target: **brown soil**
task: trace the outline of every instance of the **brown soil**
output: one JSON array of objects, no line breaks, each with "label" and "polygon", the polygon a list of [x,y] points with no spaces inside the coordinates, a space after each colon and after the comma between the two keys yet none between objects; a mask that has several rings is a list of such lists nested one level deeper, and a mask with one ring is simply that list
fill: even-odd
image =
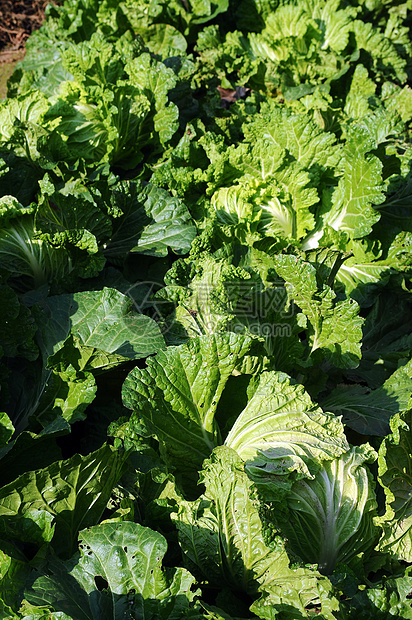
[{"label": "brown soil", "polygon": [[18,60],[24,55],[24,44],[31,32],[39,28],[44,20],[44,12],[49,0],[0,0],[0,65]]},{"label": "brown soil", "polygon": [[24,46],[27,39],[33,31],[39,28],[44,21],[45,9],[50,0],[0,0],[0,100],[7,96],[7,81],[13,72],[16,64],[20,60],[24,57],[25,51]]}]

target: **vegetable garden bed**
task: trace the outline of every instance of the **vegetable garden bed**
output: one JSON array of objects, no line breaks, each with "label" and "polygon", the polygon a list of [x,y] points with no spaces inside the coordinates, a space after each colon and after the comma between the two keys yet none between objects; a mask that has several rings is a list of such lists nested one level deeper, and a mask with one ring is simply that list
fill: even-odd
[{"label": "vegetable garden bed", "polygon": [[412,88],[411,1],[269,0],[67,0],[61,5],[48,5],[44,25],[27,39],[25,54],[8,82],[8,96],[0,104],[0,617],[7,619],[105,620],[114,619],[177,620],[181,618],[227,620],[322,618],[326,620],[412,618],[412,316],[411,293],[412,253]]}]

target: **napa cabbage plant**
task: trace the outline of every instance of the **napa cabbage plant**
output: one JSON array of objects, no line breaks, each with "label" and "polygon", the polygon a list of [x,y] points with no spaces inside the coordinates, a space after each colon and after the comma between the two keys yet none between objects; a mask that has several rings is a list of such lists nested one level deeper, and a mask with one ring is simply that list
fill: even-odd
[{"label": "napa cabbage plant", "polygon": [[63,279],[68,276],[74,267],[70,254],[63,248],[55,248],[37,234],[34,218],[34,205],[25,208],[12,196],[1,197],[2,217],[3,224],[0,234],[0,252],[3,269],[7,270],[13,278],[21,278],[26,281],[26,287],[30,289],[37,288]]},{"label": "napa cabbage plant", "polygon": [[352,560],[370,551],[376,542],[379,530],[374,521],[377,505],[371,474],[365,464],[376,460],[376,454],[369,445],[354,447],[337,459],[326,462],[314,478],[297,481],[293,486],[286,500],[287,510],[280,517],[279,522],[282,533],[286,536],[292,549],[308,562],[317,564],[320,571],[326,574],[332,573],[337,563],[350,564]]}]

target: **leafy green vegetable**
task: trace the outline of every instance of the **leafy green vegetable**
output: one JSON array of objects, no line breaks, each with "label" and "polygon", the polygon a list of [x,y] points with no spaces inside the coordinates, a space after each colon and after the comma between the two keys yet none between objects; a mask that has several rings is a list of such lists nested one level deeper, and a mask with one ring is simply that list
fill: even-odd
[{"label": "leafy green vegetable", "polygon": [[287,498],[287,518],[281,520],[281,529],[287,537],[292,548],[305,560],[319,565],[319,570],[327,574],[332,572],[337,562],[349,563],[352,558],[371,549],[376,539],[377,529],[374,525],[373,520],[377,505],[369,474],[363,463],[375,460],[376,455],[369,445],[353,448],[338,458],[324,463],[322,470],[317,473],[313,479],[296,481]]},{"label": "leafy green vegetable", "polygon": [[319,291],[316,279],[316,270],[310,265],[292,256],[278,256],[275,263],[277,272],[283,277],[287,284],[289,295],[301,309],[304,316],[299,325],[305,326],[305,321],[309,321],[309,328],[308,332],[310,349],[309,355],[320,353],[329,361],[342,368],[356,367],[360,359],[360,348],[362,319],[358,316],[359,312],[356,302],[350,299],[339,300],[330,288],[324,284]]},{"label": "leafy green vegetable", "polygon": [[123,213],[116,222],[110,241],[104,248],[104,255],[109,258],[125,255],[128,251],[139,252],[156,256],[167,256],[169,247],[176,253],[185,253],[190,250],[191,243],[195,237],[196,231],[186,207],[182,201],[169,195],[166,191],[150,184],[143,188],[136,183],[124,183],[114,189],[114,202]]},{"label": "leafy green vegetable", "polygon": [[205,493],[197,501],[182,503],[178,513],[174,515],[179,533],[179,541],[183,551],[186,564],[191,571],[214,584],[230,586],[233,591],[245,591],[250,594],[265,593],[271,597],[272,604],[281,604],[285,585],[289,588],[288,601],[296,610],[303,610],[308,603],[316,601],[316,573],[303,569],[292,570],[289,566],[289,559],[280,541],[270,547],[265,543],[262,523],[254,499],[253,485],[244,471],[241,459],[228,447],[218,447],[205,463],[201,478],[206,487]]},{"label": "leafy green vegetable", "polygon": [[337,387],[322,403],[323,407],[331,410],[338,415],[343,415],[344,422],[350,427],[366,435],[387,435],[389,431],[389,426],[388,422],[394,414],[405,411],[412,391],[411,361],[397,370],[385,381],[381,387],[371,391],[358,385]]},{"label": "leafy green vegetable", "polygon": [[94,524],[100,517],[110,496],[113,486],[120,478],[124,465],[125,456],[107,446],[103,446],[98,451],[87,456],[76,455],[65,461],[58,461],[43,470],[31,471],[21,475],[16,481],[2,488],[0,500],[0,512],[2,516],[1,536],[33,543],[50,541],[55,551],[64,557],[68,557],[73,553],[77,534],[82,527]]},{"label": "leafy green vegetable", "polygon": [[410,618],[412,589],[410,517],[412,293],[411,165],[412,87],[411,0],[68,0],[47,6],[44,24],[26,41],[26,54],[8,83],[8,96],[0,104],[0,614],[12,620],[129,618],[202,620]]},{"label": "leafy green vegetable", "polygon": [[188,345],[170,348],[149,359],[147,368],[143,370],[136,368],[128,376],[123,386],[123,403],[134,412],[130,421],[131,428],[140,434],[155,436],[161,447],[161,452],[167,463],[178,468],[179,474],[190,479],[201,467],[203,461],[217,445],[221,444],[221,434],[215,418],[216,409],[225,384],[250,348],[250,338],[227,333],[191,340]]},{"label": "leafy green vegetable", "polygon": [[[261,375],[260,380],[253,391],[249,390],[250,399],[246,407],[237,418],[225,441],[225,445],[235,450],[246,463],[246,470],[259,486],[264,484],[264,493],[270,497],[274,492],[278,501],[282,496],[282,487],[289,488],[294,477],[287,476],[291,472],[295,472],[298,477],[313,477],[321,462],[342,454],[348,447],[341,424],[335,416],[323,413],[321,409],[315,406],[306,392],[282,373],[266,372]],[[275,482],[274,489],[271,482]]]},{"label": "leafy green vegetable", "polygon": [[64,611],[79,620],[111,616],[116,617],[120,614],[128,613],[142,617],[168,619],[182,617],[194,596],[190,589],[195,579],[182,568],[162,570],[161,563],[167,548],[166,540],[158,533],[133,522],[124,522],[120,524],[104,523],[82,531],[79,536],[80,557],[75,556],[72,561],[66,562],[51,559],[47,567],[47,573],[36,578],[25,594],[30,603],[50,605],[55,611]]},{"label": "leafy green vegetable", "polygon": [[378,520],[383,528],[383,535],[377,547],[394,557],[410,562],[411,553],[410,490],[411,453],[410,440],[410,427],[411,411],[395,414],[391,421],[391,427],[392,433],[382,442],[379,454],[379,480],[384,489],[386,498],[386,513]]}]

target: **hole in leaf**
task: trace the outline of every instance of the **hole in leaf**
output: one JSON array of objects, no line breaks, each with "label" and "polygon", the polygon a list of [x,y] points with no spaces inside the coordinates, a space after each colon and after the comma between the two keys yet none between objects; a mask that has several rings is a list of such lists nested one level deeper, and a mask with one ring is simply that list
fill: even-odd
[{"label": "hole in leaf", "polygon": [[108,589],[108,583],[106,579],[99,575],[96,575],[94,578],[95,583],[96,587],[99,591],[106,590]]},{"label": "hole in leaf", "polygon": [[125,553],[127,553],[127,546],[126,546],[123,548]]}]

